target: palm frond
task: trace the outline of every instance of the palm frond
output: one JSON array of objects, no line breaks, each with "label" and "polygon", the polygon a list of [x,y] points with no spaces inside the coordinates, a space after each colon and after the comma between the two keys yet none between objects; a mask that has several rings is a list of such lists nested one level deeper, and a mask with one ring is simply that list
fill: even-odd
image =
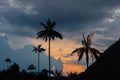
[{"label": "palm frond", "polygon": [[53,36],[57,37],[55,38],[63,39],[63,37],[60,33],[56,31],[52,31]]},{"label": "palm frond", "polygon": [[35,34],[38,35],[44,32],[44,30],[42,31],[40,31]]},{"label": "palm frond", "polygon": [[45,51],[45,49],[43,48],[39,49],[42,51]]},{"label": "palm frond", "polygon": [[101,52],[94,48],[91,48],[97,53],[99,54],[97,55],[101,55]]},{"label": "palm frond", "polygon": [[74,50],[71,54],[72,55],[75,53],[80,53],[78,52],[82,49],[80,48],[78,48]]},{"label": "palm frond", "polygon": [[37,48],[41,48],[41,44],[37,46],[39,47]]},{"label": "palm frond", "polygon": [[51,26],[51,22],[52,23],[50,19],[48,19],[47,22],[47,26]]},{"label": "palm frond", "polygon": [[81,48],[81,52],[78,53],[79,58],[78,59],[79,62],[82,58],[84,53],[84,48]]},{"label": "palm frond", "polygon": [[84,33],[83,34],[83,41],[86,46],[87,44],[87,42],[85,38]]},{"label": "palm frond", "polygon": [[93,52],[93,54],[96,60],[98,60],[99,57],[96,52]]},{"label": "palm frond", "polygon": [[37,51],[37,47],[33,47],[33,50],[31,50],[36,52]]},{"label": "palm frond", "polygon": [[47,25],[42,22],[40,24],[46,29],[47,29]]},{"label": "palm frond", "polygon": [[53,29],[56,24],[55,20],[53,23],[49,18],[46,23],[49,29],[49,30],[53,30]]},{"label": "palm frond", "polygon": [[98,54],[94,48],[91,48],[91,50],[96,60],[99,58],[99,52]]},{"label": "palm frond", "polygon": [[43,38],[45,34],[46,31],[45,30],[43,31],[39,31],[36,35],[38,36],[35,38]]},{"label": "palm frond", "polygon": [[92,33],[88,35],[87,38],[87,42],[90,46],[91,44],[93,41],[93,39],[94,33]]},{"label": "palm frond", "polygon": [[51,25],[53,29],[56,24],[56,22],[53,22]]},{"label": "palm frond", "polygon": [[37,37],[35,38],[41,38],[46,41],[47,41],[47,39],[49,35],[48,36],[48,31],[46,30],[42,31],[41,31],[37,33]]},{"label": "palm frond", "polygon": [[85,46],[85,42],[86,41],[82,40],[82,45]]},{"label": "palm frond", "polygon": [[91,58],[93,63],[94,59],[94,55],[92,54],[94,54],[92,50],[90,48]]},{"label": "palm frond", "polygon": [[54,33],[52,31],[49,36],[50,40],[54,40],[55,38]]},{"label": "palm frond", "polygon": [[88,35],[87,38],[87,45],[90,46],[91,44],[90,35]]}]

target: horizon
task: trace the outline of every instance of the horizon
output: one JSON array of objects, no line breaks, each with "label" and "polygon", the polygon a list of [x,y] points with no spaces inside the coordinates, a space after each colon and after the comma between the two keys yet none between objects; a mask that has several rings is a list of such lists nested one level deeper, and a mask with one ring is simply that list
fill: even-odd
[{"label": "horizon", "polygon": [[[46,49],[46,51],[40,55],[41,59],[40,62],[41,69],[48,69],[48,43],[36,38],[37,37],[36,33],[42,30],[44,30],[43,26],[40,25],[40,22],[46,22],[49,17],[52,21],[56,21],[56,24],[54,29],[63,35],[63,40],[55,39],[57,40],[51,41],[51,60],[52,66],[51,64],[52,70],[58,69],[56,70],[63,70],[64,73],[71,72],[83,72],[86,68],[86,62],[84,57],[79,63],[78,61],[78,57],[76,54],[70,57],[70,53],[77,48],[81,47],[82,46],[81,42],[83,38],[82,37],[82,33],[84,33],[86,38],[89,33],[94,33],[94,36],[92,46],[101,51],[107,50],[106,49],[120,38],[120,27],[119,29],[120,22],[119,24],[120,18],[120,1],[118,0],[104,1],[106,0],[100,0],[82,1],[84,0],[75,1],[69,0],[69,2],[64,0],[60,1],[52,0],[51,2],[47,0],[41,1],[42,0],[37,1],[31,0],[3,0],[5,1],[0,0],[0,66],[0,70],[6,69],[6,63],[3,61],[7,58],[11,58],[13,64],[15,61],[20,67],[22,69],[27,69],[28,65],[33,64],[37,67],[37,56],[38,55],[33,52],[32,51],[33,47],[39,45],[37,44],[42,44],[42,47]],[[90,59],[90,64],[91,66],[92,62]]]}]

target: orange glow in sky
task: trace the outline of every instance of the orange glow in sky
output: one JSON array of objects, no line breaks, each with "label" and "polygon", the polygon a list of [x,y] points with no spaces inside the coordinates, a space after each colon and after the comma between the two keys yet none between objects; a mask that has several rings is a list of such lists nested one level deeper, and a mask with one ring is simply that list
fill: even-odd
[{"label": "orange glow in sky", "polygon": [[[64,73],[69,72],[83,72],[85,69],[85,67],[75,64],[74,63],[70,64],[69,62],[77,61],[78,57],[77,55],[70,56],[70,53],[75,49],[81,47],[81,44],[78,44],[75,40],[71,40],[65,39],[63,40],[61,40],[51,41],[51,56],[55,58],[55,59],[59,59],[60,58],[64,64],[63,65],[63,71]],[[38,40],[32,38],[28,39],[36,46],[39,44],[42,44],[42,47],[46,49],[46,54],[49,55],[47,54],[48,50],[48,42],[44,43],[46,42]]]},{"label": "orange glow in sky", "polygon": [[63,64],[64,68],[63,66],[63,72],[68,73],[66,72],[70,73],[68,72],[74,72],[72,73],[76,72],[79,73],[84,71],[85,69],[85,67],[83,66],[72,64]]}]

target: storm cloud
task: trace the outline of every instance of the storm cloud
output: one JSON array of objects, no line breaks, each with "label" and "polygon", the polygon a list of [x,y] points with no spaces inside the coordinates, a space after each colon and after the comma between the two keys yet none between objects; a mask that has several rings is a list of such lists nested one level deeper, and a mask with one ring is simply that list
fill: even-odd
[{"label": "storm cloud", "polygon": [[[90,29],[96,27],[96,25],[100,23],[107,18],[112,18],[113,13],[112,15],[111,11],[119,7],[120,1],[118,0],[110,0],[112,1],[106,0],[89,0],[91,1],[85,0],[74,1],[70,0],[63,0],[59,1],[54,0],[48,1],[50,0],[43,0],[45,1],[40,0],[36,1],[32,0],[3,0],[5,1],[0,1],[1,5],[0,8],[0,12],[1,22],[4,24],[8,23],[8,25],[9,25],[15,29],[15,31],[9,32],[17,35],[17,34],[22,36],[24,35],[29,36],[33,36],[32,32],[30,32],[31,29],[36,31],[39,29],[41,29],[41,27],[39,23],[44,21],[48,18],[52,19],[53,21],[57,21],[57,28],[58,30],[62,30],[62,32],[70,32],[72,33],[81,31],[85,29]],[[20,30],[21,32],[21,33],[19,32]],[[1,27],[3,27],[2,25]]]}]

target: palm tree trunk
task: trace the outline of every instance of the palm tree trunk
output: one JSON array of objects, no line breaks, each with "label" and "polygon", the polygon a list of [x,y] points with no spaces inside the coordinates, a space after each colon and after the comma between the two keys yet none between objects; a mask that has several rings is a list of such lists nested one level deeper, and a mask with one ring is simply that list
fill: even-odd
[{"label": "palm tree trunk", "polygon": [[89,65],[89,50],[87,46],[86,51],[86,57],[87,69]]},{"label": "palm tree trunk", "polygon": [[7,71],[8,69],[8,61],[7,63]]},{"label": "palm tree trunk", "polygon": [[39,63],[40,53],[38,53],[38,75],[39,73]]},{"label": "palm tree trunk", "polygon": [[50,76],[51,66],[50,55],[50,36],[49,39],[49,44],[48,42],[49,46],[48,50],[49,62],[49,78]]}]

